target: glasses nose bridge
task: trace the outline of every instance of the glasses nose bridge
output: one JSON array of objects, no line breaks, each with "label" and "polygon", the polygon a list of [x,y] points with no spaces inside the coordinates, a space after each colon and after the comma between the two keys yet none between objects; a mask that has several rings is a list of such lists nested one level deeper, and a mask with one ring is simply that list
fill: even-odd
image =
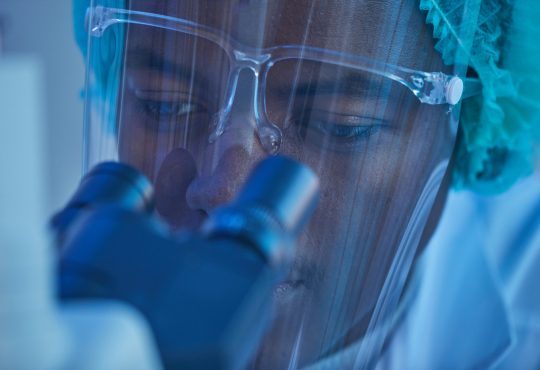
[{"label": "glasses nose bridge", "polygon": [[[264,112],[264,88],[265,82],[260,80],[265,73],[261,73],[265,63],[271,58],[270,54],[247,53],[242,51],[235,50],[233,54],[234,56],[234,62],[231,71],[227,96],[226,103],[217,116],[215,128],[210,136],[210,143],[215,141],[226,131],[226,126],[230,120],[233,110],[237,109],[243,114],[249,114],[255,122],[257,136],[265,150],[270,154],[276,154],[279,150],[282,138],[282,134],[279,128],[268,121]],[[248,76],[244,75],[239,89],[238,89],[240,76],[244,73],[241,73],[251,71],[253,80],[244,80]],[[242,91],[240,97],[238,90]],[[242,105],[240,108],[235,105]],[[245,97],[247,92],[248,98]]]},{"label": "glasses nose bridge", "polygon": [[[251,113],[259,126],[263,117],[261,109],[264,109],[262,102],[262,95],[261,86],[264,86],[264,81],[261,81],[261,71],[264,64],[271,58],[270,54],[250,53],[245,51],[233,50],[234,61],[232,71],[231,88],[226,109],[230,115],[234,102],[238,96],[238,82],[240,77],[243,72],[251,71],[253,80],[240,85],[243,95],[248,89],[250,99],[246,99],[249,103],[249,109],[243,109],[247,112]],[[248,77],[244,75],[244,78]]]},{"label": "glasses nose bridge", "polygon": [[235,64],[235,69],[242,69],[248,68],[252,70],[257,76],[261,69],[263,64],[268,61],[271,57],[271,55],[267,53],[250,53],[245,51],[235,50],[233,53]]}]

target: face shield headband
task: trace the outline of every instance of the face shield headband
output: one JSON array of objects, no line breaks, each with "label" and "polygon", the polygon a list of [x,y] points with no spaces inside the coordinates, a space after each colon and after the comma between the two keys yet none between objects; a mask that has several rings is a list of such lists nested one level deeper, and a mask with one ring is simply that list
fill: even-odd
[{"label": "face shield headband", "polygon": [[464,78],[463,66],[446,67],[433,48],[434,41],[414,0],[379,8],[378,2],[332,1],[215,2],[211,1],[120,1],[94,0],[87,12],[88,45],[85,131],[85,168],[104,160],[120,160],[138,167],[154,184],[158,215],[174,230],[195,230],[214,208],[231,199],[256,163],[266,156],[278,153],[297,159],[311,167],[321,179],[321,204],[301,240],[289,278],[275,289],[275,318],[273,327],[253,360],[253,369],[301,368],[356,348],[354,357],[336,367],[368,368],[381,351],[392,324],[431,209],[445,173],[455,144],[460,102],[481,90],[476,80]]}]

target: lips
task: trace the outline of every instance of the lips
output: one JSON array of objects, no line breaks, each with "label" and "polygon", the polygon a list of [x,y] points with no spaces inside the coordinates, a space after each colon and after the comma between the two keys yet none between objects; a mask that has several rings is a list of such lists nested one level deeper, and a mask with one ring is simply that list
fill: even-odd
[{"label": "lips", "polygon": [[275,287],[273,292],[275,300],[282,301],[286,299],[290,298],[294,295],[306,289],[306,285],[305,285],[303,280],[286,280]]},{"label": "lips", "polygon": [[274,297],[278,300],[282,300],[310,289],[313,284],[313,280],[316,275],[316,268],[305,259],[301,257],[297,257],[291,267],[290,271],[285,280],[276,286],[274,290]]}]

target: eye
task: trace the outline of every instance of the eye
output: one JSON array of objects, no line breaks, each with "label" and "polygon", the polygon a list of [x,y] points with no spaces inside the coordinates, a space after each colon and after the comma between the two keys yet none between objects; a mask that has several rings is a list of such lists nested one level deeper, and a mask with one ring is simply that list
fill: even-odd
[{"label": "eye", "polygon": [[162,118],[168,118],[181,117],[198,113],[202,113],[206,112],[206,108],[200,104],[191,102],[173,101],[168,101],[146,100],[138,99],[144,111],[149,114]]},{"label": "eye", "polygon": [[330,135],[336,139],[345,140],[353,140],[368,137],[375,133],[381,127],[377,125],[346,125],[334,122],[329,122],[313,121],[308,124],[310,125],[309,129],[316,130],[322,134],[326,135]]},{"label": "eye", "polygon": [[196,114],[208,112],[208,107],[206,101],[195,94],[178,91],[167,91],[145,90],[140,89],[134,91],[135,98],[140,111],[160,120],[165,119],[172,120],[176,120],[192,116]]},{"label": "eye", "polygon": [[372,136],[379,132],[383,128],[388,127],[387,123],[383,120],[370,117],[358,116],[347,114],[338,114],[330,112],[312,111],[304,111],[298,118],[288,122],[288,130],[293,129],[299,139],[303,141],[317,145],[324,145],[332,149],[341,150],[347,150],[354,149],[363,143]]}]

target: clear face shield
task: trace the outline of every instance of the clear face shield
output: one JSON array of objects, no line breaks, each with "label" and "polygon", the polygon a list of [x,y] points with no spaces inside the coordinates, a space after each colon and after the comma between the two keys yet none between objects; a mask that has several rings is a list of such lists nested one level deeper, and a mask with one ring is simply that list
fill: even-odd
[{"label": "clear face shield", "polygon": [[104,160],[117,160],[133,164],[154,182],[157,214],[174,229],[196,229],[212,209],[231,199],[255,164],[265,157],[277,153],[297,159],[311,167],[320,176],[321,194],[318,210],[301,238],[289,278],[275,289],[275,320],[251,367],[258,369],[301,368],[339,355],[355,347],[354,356],[336,363],[337,368],[369,366],[382,349],[391,327],[422,233],[454,147],[460,102],[467,94],[467,82],[460,67],[445,67],[434,48],[435,41],[415,0],[392,2],[365,1],[257,0],[217,1],[203,0],[131,1],[95,0],[86,15],[89,32],[85,153],[86,168]]}]

